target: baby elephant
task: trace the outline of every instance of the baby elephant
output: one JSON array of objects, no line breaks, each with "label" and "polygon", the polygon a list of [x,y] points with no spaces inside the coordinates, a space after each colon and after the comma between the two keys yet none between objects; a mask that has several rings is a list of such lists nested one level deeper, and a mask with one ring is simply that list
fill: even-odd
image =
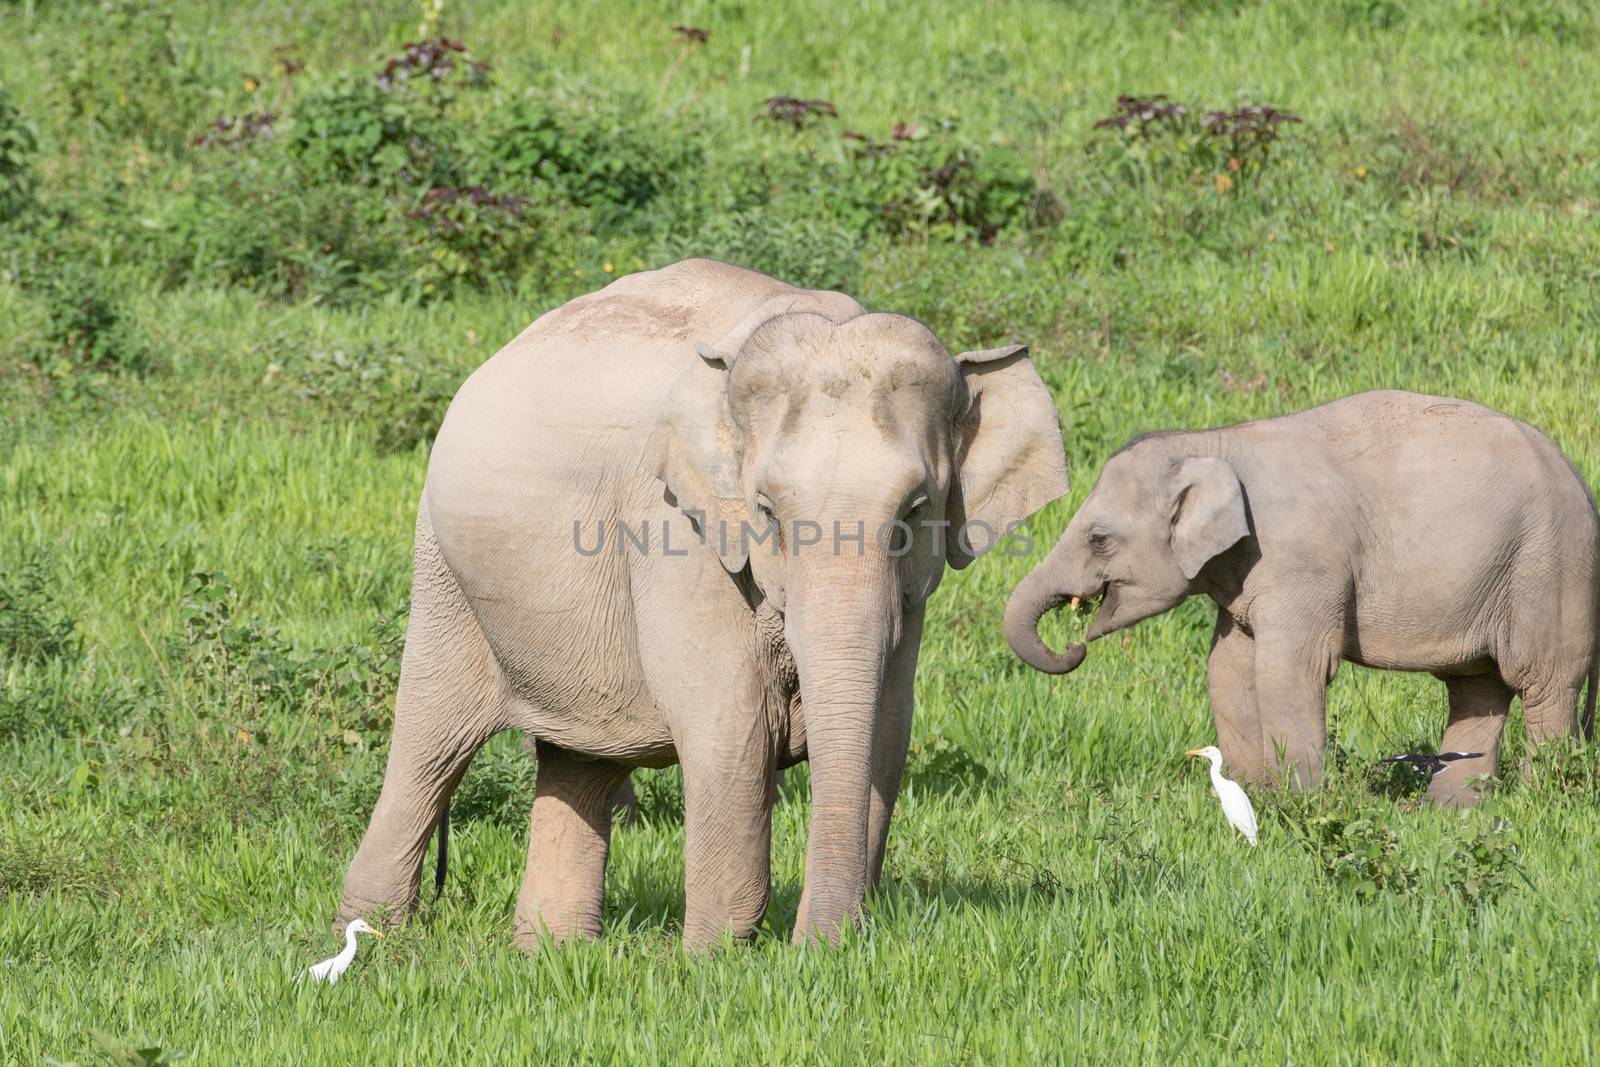
[{"label": "baby elephant", "polygon": [[1449,715],[1442,748],[1483,753],[1481,758],[1456,761],[1434,778],[1429,793],[1443,803],[1472,804],[1474,777],[1496,769],[1500,739],[1513,693],[1523,699],[1529,744],[1576,731],[1578,695],[1588,677],[1585,728],[1592,728],[1596,686],[1600,518],[1584,479],[1551,441],[1529,425],[1470,402],[1394,391],[1358,394],[1297,414],[1213,430],[1140,436],[1114,455],[1051,553],[1013,592],[1004,630],[1015,653],[1038,670],[1064,674],[1085,657],[1081,644],[1055,654],[1037,635],[1042,614],[1069,601],[1102,599],[1086,636],[1090,641],[1172,608],[1192,594],[1209,595],[1219,608],[1208,664],[1209,691],[1220,746],[1231,769],[1258,783],[1287,775],[1303,788],[1320,781],[1326,737],[1324,694],[1342,658],[1364,666],[1431,673],[1448,688]]}]

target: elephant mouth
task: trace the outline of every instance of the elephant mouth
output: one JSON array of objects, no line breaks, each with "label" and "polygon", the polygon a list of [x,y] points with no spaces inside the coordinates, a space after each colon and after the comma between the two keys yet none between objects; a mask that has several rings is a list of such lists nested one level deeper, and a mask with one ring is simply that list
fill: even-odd
[{"label": "elephant mouth", "polygon": [[1082,597],[1072,596],[1064,608],[1075,617],[1088,620],[1088,630],[1085,637],[1085,641],[1093,641],[1108,631],[1116,613],[1115,599],[1110,585],[1107,581],[1092,593]]}]

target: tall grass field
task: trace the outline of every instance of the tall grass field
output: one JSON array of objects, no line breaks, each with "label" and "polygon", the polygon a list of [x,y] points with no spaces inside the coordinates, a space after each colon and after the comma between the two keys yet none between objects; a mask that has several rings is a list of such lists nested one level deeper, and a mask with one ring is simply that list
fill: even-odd
[{"label": "tall grass field", "polygon": [[[1500,775],[1483,806],[1459,813],[1428,806],[1420,778],[1379,758],[1438,744],[1445,694],[1434,679],[1343,667],[1330,692],[1329,785],[1310,796],[1256,790],[1261,845],[1251,850],[1222,818],[1202,765],[1181,753],[1214,740],[1203,674],[1212,610],[1198,601],[1098,643],[1073,677],[1045,678],[1015,660],[999,632],[1004,598],[1054,541],[1106,457],[1134,433],[1269,417],[1377,386],[1464,396],[1534,423],[1600,485],[1600,13],[1586,0],[1137,0],[916,4],[878,0],[656,3],[0,0],[0,1064],[969,1063],[1571,1064],[1600,1061],[1600,755],[1591,743],[1527,751],[1515,711]],[[701,956],[683,952],[682,787],[676,769],[638,773],[639,821],[614,833],[603,939],[522,953],[510,939],[535,769],[518,736],[500,735],[479,754],[454,800],[451,877],[409,924],[363,950],[337,987],[293,980],[340,945],[329,929],[339,890],[381,782],[409,592],[412,524],[433,430],[463,378],[542,312],[627,273],[694,255],[720,257],[924,319],[953,350],[1027,342],[1061,412],[1074,488],[1031,521],[1033,556],[995,554],[948,578],[930,605],[908,777],[891,833],[884,890],[840,948],[791,947],[810,799],[804,767],[789,773],[775,818],[773,901],[757,942]]]}]

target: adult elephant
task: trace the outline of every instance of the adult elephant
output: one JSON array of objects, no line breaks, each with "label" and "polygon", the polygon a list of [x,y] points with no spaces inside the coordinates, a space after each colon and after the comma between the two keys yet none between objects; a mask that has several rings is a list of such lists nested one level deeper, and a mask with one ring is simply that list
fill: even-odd
[{"label": "adult elephant", "polygon": [[952,357],[928,328],[905,316],[868,313],[842,293],[805,290],[720,262],[693,260],[625,278],[546,314],[475,373],[456,394],[434,446],[416,527],[412,608],[384,789],[345,882],[338,920],[412,907],[427,841],[476,748],[497,731],[516,727],[536,737],[538,773],[526,872],[515,913],[518,939],[599,935],[613,792],[632,768],[682,764],[686,803],[686,944],[751,937],[768,904],[773,777],[780,768],[809,758],[813,807],[796,939],[839,938],[878,876],[906,752],[924,607],[948,564],[961,568],[1013,525],[1069,488],[1056,407],[1021,345]]}]

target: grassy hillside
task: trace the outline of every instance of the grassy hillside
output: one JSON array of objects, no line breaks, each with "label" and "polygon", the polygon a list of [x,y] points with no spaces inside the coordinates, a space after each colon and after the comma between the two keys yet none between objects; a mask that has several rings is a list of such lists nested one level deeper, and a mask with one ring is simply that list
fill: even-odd
[{"label": "grassy hillside", "polygon": [[1258,795],[1262,845],[1248,851],[1220,819],[1202,767],[1179,753],[1212,740],[1202,666],[1211,620],[1198,602],[1102,643],[1072,679],[1051,681],[1018,664],[998,633],[1002,600],[1034,560],[993,558],[948,579],[931,606],[910,772],[872,922],[838,952],[791,949],[808,805],[805,773],[792,773],[777,818],[774,901],[758,944],[707,959],[682,954],[682,793],[673,771],[640,775],[644,821],[615,835],[604,941],[522,955],[509,943],[534,773],[515,736],[494,740],[456,797],[456,860],[446,894],[326,991],[290,979],[336,947],[327,922],[380,780],[408,590],[411,520],[432,429],[461,378],[542,311],[625,273],[695,253],[725,257],[926,319],[954,349],[1027,341],[1060,403],[1076,484],[1035,522],[1043,552],[1109,452],[1134,432],[1262,417],[1382,385],[1467,396],[1536,423],[1600,484],[1600,13],[1579,0],[1047,3],[443,3],[435,18],[409,3],[215,4],[0,0],[0,1064],[57,1060],[234,1063],[621,1061],[750,1062],[1582,1062],[1600,1059],[1597,749],[1545,753],[1536,783],[1520,781],[1520,722],[1492,802],[1466,815],[1421,807],[1418,786],[1375,758],[1437,743],[1445,702],[1435,681],[1345,668],[1331,692],[1333,784],[1312,798]]}]

